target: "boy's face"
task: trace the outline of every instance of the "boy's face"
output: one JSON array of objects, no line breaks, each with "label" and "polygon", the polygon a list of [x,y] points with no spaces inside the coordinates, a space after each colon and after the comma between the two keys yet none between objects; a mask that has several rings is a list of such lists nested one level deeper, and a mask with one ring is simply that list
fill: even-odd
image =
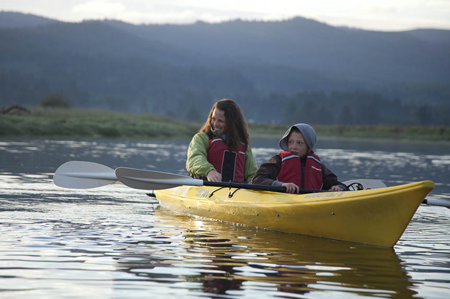
[{"label": "boy's face", "polygon": [[226,121],[225,112],[219,109],[215,109],[213,112],[211,120],[211,126],[215,132],[216,131],[219,135],[221,135],[225,134],[226,130]]},{"label": "boy's face", "polygon": [[309,148],[306,143],[303,136],[300,132],[296,131],[292,131],[289,136],[288,139],[288,150],[293,153],[301,157],[305,156],[309,151]]}]

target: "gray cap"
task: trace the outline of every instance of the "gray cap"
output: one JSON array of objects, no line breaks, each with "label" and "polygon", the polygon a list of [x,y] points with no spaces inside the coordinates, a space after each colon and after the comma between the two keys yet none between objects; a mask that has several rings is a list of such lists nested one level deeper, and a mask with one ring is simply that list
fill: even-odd
[{"label": "gray cap", "polygon": [[285,133],[282,138],[279,142],[279,147],[283,150],[289,151],[288,150],[288,137],[293,127],[296,127],[300,132],[305,140],[306,143],[311,151],[315,151],[316,138],[316,134],[314,130],[310,125],[302,123],[300,123],[290,127]]}]

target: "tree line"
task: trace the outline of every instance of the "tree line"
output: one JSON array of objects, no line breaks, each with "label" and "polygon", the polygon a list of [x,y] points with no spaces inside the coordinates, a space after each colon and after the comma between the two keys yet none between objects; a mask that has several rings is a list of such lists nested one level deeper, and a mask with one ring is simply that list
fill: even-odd
[{"label": "tree line", "polygon": [[[167,80],[157,80],[159,84],[149,86],[143,91],[141,87],[143,82],[127,82],[127,88],[119,92],[118,83],[113,88],[79,88],[79,80],[65,80],[61,78],[57,85],[53,79],[11,70],[2,70],[0,74],[2,85],[0,89],[0,106],[11,104],[32,105],[39,105],[42,100],[52,95],[60,95],[71,107],[107,109],[106,110],[165,115],[183,120],[194,121],[204,121],[213,103],[222,98],[232,98],[238,102],[250,122],[261,123],[277,123],[290,124],[298,122],[305,122],[313,124],[372,125],[380,124],[395,125],[431,125],[450,126],[450,102],[443,99],[439,101],[405,101],[399,98],[390,98],[379,93],[339,91],[327,93],[323,92],[300,92],[292,94],[280,93],[267,93],[244,87],[248,84],[238,87],[239,80],[233,81],[234,85],[227,90],[225,85],[218,88],[207,88],[209,84],[187,84],[186,80],[195,81],[194,77],[187,78],[188,74],[179,74],[178,79],[184,83]],[[233,77],[230,70],[226,77]],[[135,89],[131,88],[135,84]]]},{"label": "tree line", "polygon": [[[398,98],[391,99],[380,94],[354,91],[356,92],[333,92],[329,93],[319,92],[301,92],[290,95],[273,93],[256,100],[244,102],[245,112],[249,119],[259,120],[264,119],[266,123],[280,123],[289,124],[301,122],[328,125],[336,124],[343,125],[376,125],[380,124],[389,125],[427,125],[450,126],[450,103],[446,102],[434,103],[419,103],[405,102]],[[250,104],[256,102],[258,106]],[[240,100],[242,96],[236,96]]]}]

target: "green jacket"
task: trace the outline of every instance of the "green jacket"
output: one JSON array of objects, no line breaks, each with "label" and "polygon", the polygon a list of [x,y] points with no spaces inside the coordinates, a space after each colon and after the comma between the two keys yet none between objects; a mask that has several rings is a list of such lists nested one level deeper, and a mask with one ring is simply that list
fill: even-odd
[{"label": "green jacket", "polygon": [[[209,148],[209,144],[210,138],[206,133],[202,132],[196,134],[192,139],[189,145],[187,155],[186,168],[189,173],[195,175],[202,177],[206,177],[209,171],[216,169],[207,160],[207,152]],[[257,165],[252,153],[251,149],[248,145],[246,152],[245,158],[245,162],[244,177],[247,182],[250,182],[257,170]]]}]

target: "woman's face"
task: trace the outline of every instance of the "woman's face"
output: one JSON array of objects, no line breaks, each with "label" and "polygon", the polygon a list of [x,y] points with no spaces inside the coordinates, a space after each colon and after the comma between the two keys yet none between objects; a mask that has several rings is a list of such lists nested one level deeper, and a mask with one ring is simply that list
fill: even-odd
[{"label": "woman's face", "polygon": [[211,120],[211,127],[220,135],[221,135],[225,134],[226,130],[226,123],[225,112],[219,109],[215,109],[213,112]]},{"label": "woman's face", "polygon": [[301,157],[305,156],[308,152],[309,148],[306,143],[303,136],[300,132],[293,130],[290,134],[288,138],[288,150],[293,153]]}]

